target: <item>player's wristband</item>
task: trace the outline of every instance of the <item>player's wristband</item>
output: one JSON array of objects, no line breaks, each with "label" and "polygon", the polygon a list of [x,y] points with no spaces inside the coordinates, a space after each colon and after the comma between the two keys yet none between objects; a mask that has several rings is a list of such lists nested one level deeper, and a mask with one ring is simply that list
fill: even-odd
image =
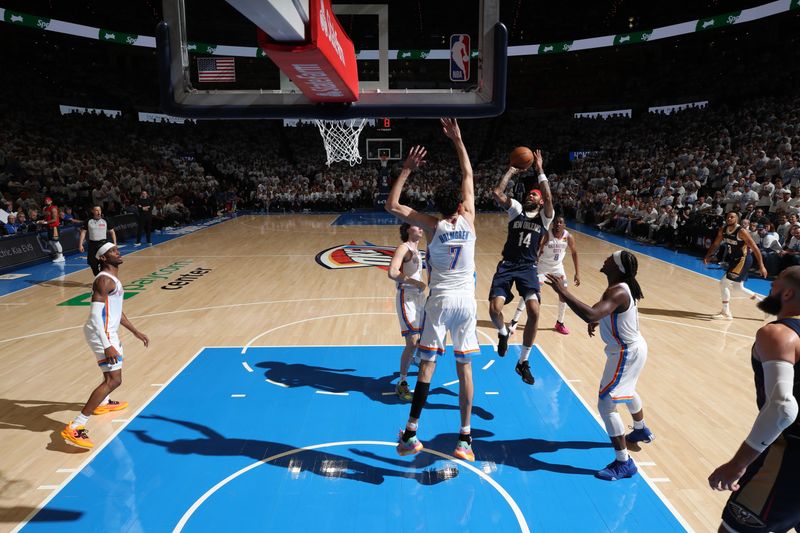
[{"label": "player's wristband", "polygon": [[547,176],[543,173],[542,173],[538,175],[538,183],[540,183],[547,182],[548,180]]}]

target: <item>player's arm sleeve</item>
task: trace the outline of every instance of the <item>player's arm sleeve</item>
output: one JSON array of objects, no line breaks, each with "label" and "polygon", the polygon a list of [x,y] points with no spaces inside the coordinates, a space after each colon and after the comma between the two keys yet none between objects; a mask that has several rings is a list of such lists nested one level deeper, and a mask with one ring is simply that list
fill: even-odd
[{"label": "player's arm sleeve", "polygon": [[752,429],[745,441],[747,445],[760,453],[765,449],[788,427],[796,420],[798,413],[798,404],[793,395],[794,377],[794,367],[790,362],[782,360],[770,360],[762,363],[764,375],[764,384],[767,401],[758,414]]},{"label": "player's arm sleeve", "polygon": [[546,216],[544,209],[542,209],[541,212],[541,216],[544,226],[545,230],[549,230],[555,217],[555,211],[551,217]]},{"label": "player's arm sleeve", "polygon": [[522,212],[522,205],[515,199],[511,199],[511,204],[507,211],[509,217],[509,221],[519,216]]},{"label": "player's arm sleeve", "polygon": [[104,350],[112,345],[105,330],[105,322],[107,315],[106,304],[103,302],[98,302],[92,301],[90,308],[90,323],[95,335],[99,338]]}]

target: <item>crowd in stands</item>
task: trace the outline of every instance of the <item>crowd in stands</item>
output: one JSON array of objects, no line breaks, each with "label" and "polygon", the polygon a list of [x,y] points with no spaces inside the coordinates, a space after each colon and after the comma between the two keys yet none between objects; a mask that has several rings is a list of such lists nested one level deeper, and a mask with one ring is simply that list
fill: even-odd
[{"label": "crowd in stands", "polygon": [[[580,222],[594,224],[604,231],[626,235],[639,241],[698,251],[705,251],[723,223],[723,215],[736,211],[742,225],[749,230],[764,257],[770,275],[775,275],[785,266],[797,263],[800,240],[793,239],[800,212],[800,99],[785,101],[765,99],[734,109],[687,110],[668,117],[651,115],[638,120],[604,122],[604,141],[597,144],[597,155],[576,160],[571,169],[552,183],[556,198],[566,213]],[[596,127],[596,121],[587,120],[587,129]]]},{"label": "crowd in stands", "polygon": [[[569,218],[645,242],[698,251],[707,248],[721,224],[724,213],[736,211],[762,248],[772,275],[794,260],[799,247],[792,239],[800,208],[800,99],[791,98],[748,101],[735,108],[713,104],[704,109],[689,109],[671,114],[641,114],[633,118],[579,119],[563,116],[537,117],[518,112],[494,120],[464,121],[462,127],[472,152],[478,209],[496,210],[490,193],[507,165],[507,154],[516,144],[543,148],[556,204]],[[100,205],[107,216],[136,211],[135,202],[143,188],[154,198],[153,219],[157,229],[240,209],[286,212],[343,211],[373,207],[387,185],[380,175],[395,173],[400,161],[390,162],[388,169],[371,160],[352,167],[346,164],[325,165],[322,142],[314,125],[286,128],[278,121],[201,123],[180,125],[138,123],[127,119],[90,115],[52,115],[8,112],[0,120],[0,191],[4,211],[13,215],[0,228],[4,234],[38,230],[43,196],[53,196],[67,223],[86,218],[92,205]],[[406,151],[412,143],[426,145],[430,154],[423,171],[410,178],[406,192],[409,202],[421,209],[429,208],[437,185],[454,177],[457,168],[452,150],[433,121],[397,121],[392,137],[404,138]],[[577,148],[589,153],[567,164],[566,153]],[[530,177],[520,176],[516,186],[521,193]],[[374,135],[367,128],[362,134],[362,153],[365,138]]]}]

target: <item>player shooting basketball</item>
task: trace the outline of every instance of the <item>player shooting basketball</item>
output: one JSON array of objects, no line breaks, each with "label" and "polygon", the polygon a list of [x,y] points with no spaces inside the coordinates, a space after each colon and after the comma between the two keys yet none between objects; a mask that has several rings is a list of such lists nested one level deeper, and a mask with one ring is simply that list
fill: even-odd
[{"label": "player shooting basketball", "polygon": [[547,232],[554,217],[554,210],[547,177],[543,171],[541,150],[537,150],[531,154],[529,166],[534,165],[538,175],[539,188],[530,188],[523,204],[505,194],[505,190],[511,177],[525,169],[514,166],[520,162],[514,161],[493,191],[494,199],[508,212],[508,236],[502,252],[502,258],[494,275],[489,295],[489,310],[492,321],[498,331],[498,355],[502,357],[507,351],[509,332],[503,317],[503,306],[514,298],[511,290],[514,285],[519,296],[526,302],[527,320],[523,335],[523,344],[515,370],[526,384],[533,385],[534,381],[528,360],[537,332],[540,306],[540,288],[537,269],[540,242]]}]

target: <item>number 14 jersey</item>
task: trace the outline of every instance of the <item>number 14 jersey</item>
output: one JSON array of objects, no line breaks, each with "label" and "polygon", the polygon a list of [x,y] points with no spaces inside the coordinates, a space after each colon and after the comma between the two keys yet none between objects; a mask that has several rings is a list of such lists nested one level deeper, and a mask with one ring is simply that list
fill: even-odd
[{"label": "number 14 jersey", "polygon": [[508,212],[509,219],[507,240],[503,249],[502,256],[505,261],[530,263],[536,264],[538,260],[538,254],[541,240],[549,228],[553,218],[547,218],[541,210],[535,216],[530,216],[524,212],[521,204],[516,200],[512,199]]}]

